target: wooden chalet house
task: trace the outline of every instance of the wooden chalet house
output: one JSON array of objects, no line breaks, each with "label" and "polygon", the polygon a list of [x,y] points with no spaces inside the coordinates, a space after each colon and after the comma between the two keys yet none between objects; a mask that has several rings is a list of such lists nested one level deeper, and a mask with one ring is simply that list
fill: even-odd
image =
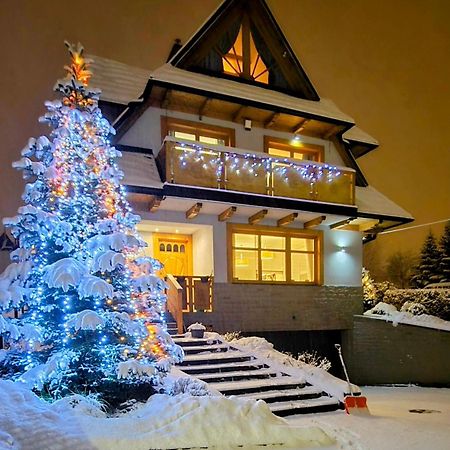
[{"label": "wooden chalet house", "polygon": [[362,312],[361,266],[363,241],[373,239],[378,232],[412,220],[411,215],[369,186],[357,163],[358,159],[377,147],[377,141],[355,125],[354,121],[331,101],[320,97],[283,34],[264,0],[226,0],[185,45],[175,44],[168,62],[151,73],[110,60],[94,56],[93,83],[103,90],[102,108],[117,130],[115,143],[123,152],[122,166],[130,199],[143,220],[140,231],[148,243],[148,252],[164,262],[169,284],[170,308],[180,327],[199,320],[219,332],[238,330],[245,332],[306,332],[318,336],[351,328],[353,315]]}]

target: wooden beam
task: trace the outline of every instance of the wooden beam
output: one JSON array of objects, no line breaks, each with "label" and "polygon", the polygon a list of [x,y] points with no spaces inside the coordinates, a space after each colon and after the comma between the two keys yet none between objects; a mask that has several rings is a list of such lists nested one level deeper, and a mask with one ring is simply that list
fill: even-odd
[{"label": "wooden beam", "polygon": [[342,127],[338,125],[334,126],[333,126],[323,134],[323,139],[328,139],[332,136],[336,135],[341,129]]},{"label": "wooden beam", "polygon": [[304,229],[313,228],[321,224],[326,218],[327,217],[323,215],[315,218],[304,223]]},{"label": "wooden beam", "polygon": [[152,212],[156,212],[160,205],[162,200],[163,200],[162,197],[157,196],[153,196],[150,198],[149,205],[149,211]]},{"label": "wooden beam", "polygon": [[205,114],[211,101],[212,101],[212,98],[206,98],[202,104],[199,109],[198,116],[199,114],[199,120],[202,120],[202,118]]},{"label": "wooden beam", "polygon": [[356,218],[352,217],[345,220],[337,222],[334,223],[329,226],[331,228],[329,229],[334,229],[345,226],[346,225],[348,225]]},{"label": "wooden beam", "polygon": [[237,208],[236,206],[231,206],[218,215],[218,220],[222,222],[227,220],[232,217],[235,212],[236,212]]},{"label": "wooden beam", "polygon": [[279,227],[287,225],[291,223],[298,217],[298,213],[295,212],[281,218],[277,221],[277,226]]},{"label": "wooden beam", "polygon": [[195,203],[190,209],[186,211],[185,216],[186,214],[186,219],[192,219],[196,217],[199,213],[202,207],[202,203]]},{"label": "wooden beam", "polygon": [[172,91],[173,90],[167,89],[166,90],[163,97],[161,101],[161,108],[163,109],[167,109],[169,106],[171,101]]},{"label": "wooden beam", "polygon": [[269,128],[273,126],[278,118],[279,118],[280,114],[279,112],[274,112],[264,124],[264,128]]},{"label": "wooden beam", "polygon": [[234,122],[238,122],[242,119],[243,115],[246,110],[247,106],[243,105],[236,110],[232,117],[232,121]]},{"label": "wooden beam", "polygon": [[251,216],[250,216],[248,220],[249,224],[253,225],[259,222],[267,215],[268,211],[267,209],[264,209],[260,211]]},{"label": "wooden beam", "polygon": [[311,119],[302,119],[293,129],[292,127],[292,132],[295,134],[297,134],[304,130],[305,127],[310,120]]}]

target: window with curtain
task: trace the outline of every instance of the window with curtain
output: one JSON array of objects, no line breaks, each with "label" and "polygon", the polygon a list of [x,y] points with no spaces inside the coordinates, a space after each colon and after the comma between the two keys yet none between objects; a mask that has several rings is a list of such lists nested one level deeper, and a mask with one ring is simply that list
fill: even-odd
[{"label": "window with curtain", "polygon": [[233,224],[229,224],[230,248],[229,253],[230,257],[229,264],[231,271],[232,282],[246,282],[296,284],[320,284],[321,250],[321,232],[289,229],[285,230],[273,227],[258,227]]},{"label": "window with curtain", "polygon": [[223,71],[226,74],[245,78],[267,84],[269,80],[269,73],[267,68],[257,50],[251,33],[246,25],[242,25],[235,41],[227,53],[222,57]]}]

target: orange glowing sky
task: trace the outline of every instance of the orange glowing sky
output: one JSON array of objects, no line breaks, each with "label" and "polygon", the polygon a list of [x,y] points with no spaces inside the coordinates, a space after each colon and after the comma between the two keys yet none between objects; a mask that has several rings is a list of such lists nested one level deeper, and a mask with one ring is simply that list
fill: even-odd
[{"label": "orange glowing sky", "polygon": [[[342,110],[352,116],[358,125],[381,142],[379,149],[358,160],[370,183],[415,216],[415,225],[450,218],[450,2],[445,0],[297,0],[266,0],[274,15],[320,95],[333,99]],[[63,66],[68,60],[63,40],[81,41],[89,52],[147,69],[153,69],[164,63],[175,37],[186,41],[219,4],[220,0],[79,0],[75,3],[64,0],[29,1],[17,0],[3,6],[0,18],[2,40],[2,56],[0,118],[0,138],[2,143],[0,153],[0,217],[14,214],[21,202],[20,197],[23,187],[21,176],[10,167],[29,137],[48,132],[36,120],[44,111],[43,100],[54,98],[52,87],[56,79],[64,74]],[[387,254],[396,249],[418,250],[429,227],[381,236],[377,239],[377,247]],[[442,232],[443,224],[431,227],[436,234]]]}]

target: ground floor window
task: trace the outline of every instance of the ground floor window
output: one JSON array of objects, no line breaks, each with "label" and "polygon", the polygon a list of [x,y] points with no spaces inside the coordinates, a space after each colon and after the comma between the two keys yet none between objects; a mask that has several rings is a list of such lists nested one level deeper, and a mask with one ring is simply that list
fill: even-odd
[{"label": "ground floor window", "polygon": [[238,282],[308,284],[321,284],[321,251],[322,233],[318,231],[291,229],[285,229],[273,227],[257,227],[248,225],[228,224],[229,248],[229,254],[228,263],[231,281]]}]

